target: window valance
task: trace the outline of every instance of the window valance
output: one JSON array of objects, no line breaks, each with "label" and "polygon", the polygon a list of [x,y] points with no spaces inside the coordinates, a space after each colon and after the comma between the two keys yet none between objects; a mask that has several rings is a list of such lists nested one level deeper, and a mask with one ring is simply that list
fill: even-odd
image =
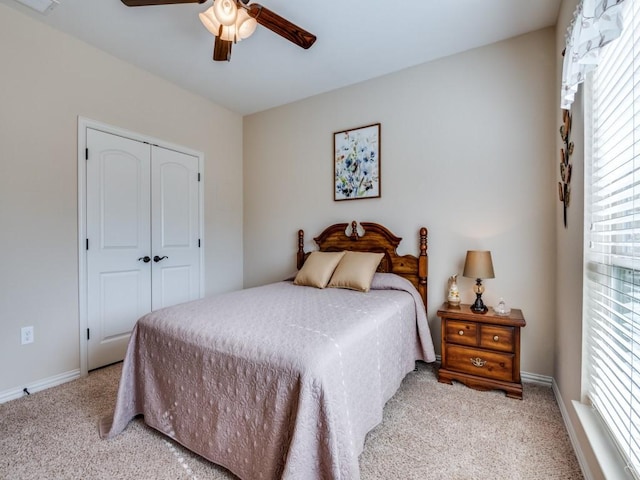
[{"label": "window valance", "polygon": [[586,74],[598,64],[601,49],[607,44],[620,36],[622,29],[622,4],[627,0],[581,0],[577,7],[572,21],[567,30],[562,77],[561,98],[561,108],[570,109],[579,85],[584,81]]}]

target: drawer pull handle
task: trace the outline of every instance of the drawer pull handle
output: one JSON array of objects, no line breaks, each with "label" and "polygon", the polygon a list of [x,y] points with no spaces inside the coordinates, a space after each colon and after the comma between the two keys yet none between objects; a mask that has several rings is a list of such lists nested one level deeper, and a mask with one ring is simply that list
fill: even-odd
[{"label": "drawer pull handle", "polygon": [[486,363],[486,361],[483,361],[481,358],[477,357],[475,358],[470,358],[472,365],[474,365],[476,367],[483,367]]},{"label": "drawer pull handle", "polygon": [[493,339],[496,343],[497,342],[499,341],[499,337],[498,335],[494,335]]},{"label": "drawer pull handle", "polygon": [[464,335],[464,331],[463,330],[459,330],[458,334],[461,336]]}]

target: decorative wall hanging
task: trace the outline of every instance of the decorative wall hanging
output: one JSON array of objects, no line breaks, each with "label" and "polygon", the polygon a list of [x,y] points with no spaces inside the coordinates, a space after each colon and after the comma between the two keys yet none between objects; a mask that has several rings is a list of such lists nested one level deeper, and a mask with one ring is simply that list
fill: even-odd
[{"label": "decorative wall hanging", "polygon": [[380,169],[380,133],[381,123],[356,128],[334,133],[334,201],[368,198],[376,198],[381,196]]},{"label": "decorative wall hanging", "polygon": [[567,227],[567,211],[570,201],[570,183],[572,171],[572,166],[570,162],[570,158],[573,153],[574,148],[574,144],[570,139],[571,126],[572,120],[570,111],[563,108],[563,124],[560,128],[560,134],[564,145],[560,152],[560,172],[561,180],[558,184],[559,194],[559,198],[563,205],[563,220],[565,228]]}]

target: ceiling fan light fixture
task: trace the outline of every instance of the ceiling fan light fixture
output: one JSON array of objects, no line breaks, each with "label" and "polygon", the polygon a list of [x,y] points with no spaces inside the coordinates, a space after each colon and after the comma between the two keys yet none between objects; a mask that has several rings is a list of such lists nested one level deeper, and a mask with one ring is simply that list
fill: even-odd
[{"label": "ceiling fan light fixture", "polygon": [[222,28],[219,36],[221,40],[229,41],[234,42],[240,41],[240,39],[236,34],[236,29],[235,25],[230,25],[232,26],[222,26]]},{"label": "ceiling fan light fixture", "polygon": [[213,14],[219,22],[221,24],[225,26],[231,26],[235,25],[238,15],[238,9],[235,0],[215,0],[213,6]]},{"label": "ceiling fan light fixture", "polygon": [[215,15],[214,7],[210,7],[205,11],[199,14],[199,18],[206,29],[214,36],[219,36],[221,40],[236,42],[249,37],[253,34],[257,26],[255,19],[250,16],[246,10],[242,9],[238,9],[237,19],[235,23],[231,25],[223,25]]},{"label": "ceiling fan light fixture", "polygon": [[[199,14],[200,21],[207,30],[215,37],[213,59],[215,61],[228,61],[230,57],[232,44],[238,42],[251,36],[256,30],[258,23],[270,30],[302,48],[307,49],[312,46],[316,39],[316,36],[304,30],[268,9],[256,3],[246,6],[250,0],[214,0],[213,5]],[[128,6],[137,6],[139,2],[149,2],[154,5],[162,5],[172,3],[189,3],[194,2],[203,3],[207,0],[121,0]],[[227,14],[233,13],[236,19],[228,25],[229,18],[223,22],[219,15],[220,12]]]},{"label": "ceiling fan light fixture", "polygon": [[251,36],[255,31],[257,26],[257,22],[255,18],[251,17],[245,9],[240,9],[238,12],[238,16],[236,24],[236,28],[238,35],[239,39],[245,39]]},{"label": "ceiling fan light fixture", "polygon": [[219,31],[220,25],[219,21],[215,17],[213,13],[213,7],[210,7],[204,12],[199,13],[199,17],[201,22],[204,26],[212,35],[217,36]]}]

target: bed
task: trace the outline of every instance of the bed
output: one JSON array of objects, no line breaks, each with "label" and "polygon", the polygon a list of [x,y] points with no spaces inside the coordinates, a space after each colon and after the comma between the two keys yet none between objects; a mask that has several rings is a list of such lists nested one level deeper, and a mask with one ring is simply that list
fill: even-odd
[{"label": "bed", "polygon": [[[382,410],[417,360],[432,362],[435,356],[426,315],[428,256],[426,228],[420,230],[419,256],[396,254],[401,239],[380,224],[351,222],[332,225],[315,238],[319,252],[376,252],[382,256],[367,293],[343,288],[319,288],[297,285],[290,280],[201,299],[153,312],[139,319],[133,331],[124,362],[114,414],[100,421],[100,435],[107,439],[119,434],[135,416],[143,414],[145,423],[207,459],[228,469],[242,479],[359,479],[358,455],[363,451],[366,434],[382,421]],[[304,251],[304,231],[298,231],[297,267],[302,269],[312,253]]]}]

